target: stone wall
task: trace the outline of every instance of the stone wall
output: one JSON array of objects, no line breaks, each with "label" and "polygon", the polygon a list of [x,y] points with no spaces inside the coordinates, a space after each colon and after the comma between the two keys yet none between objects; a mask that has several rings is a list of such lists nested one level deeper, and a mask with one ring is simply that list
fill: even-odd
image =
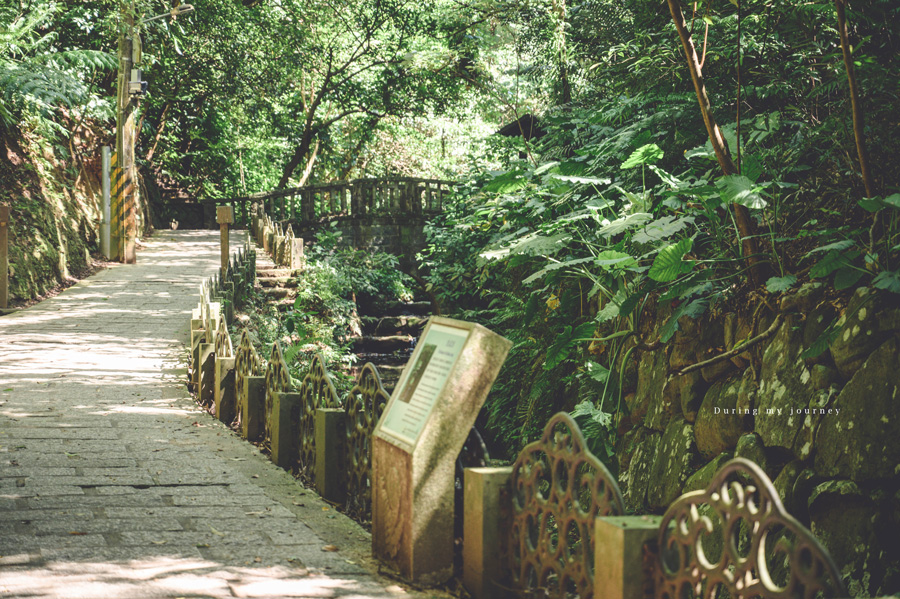
[{"label": "stone wall", "polygon": [[415,257],[425,246],[424,225],[426,221],[425,216],[368,216],[362,217],[340,216],[325,219],[310,226],[309,223],[299,223],[294,225],[295,234],[306,240],[314,240],[316,232],[323,229],[340,232],[342,245],[362,250],[382,251],[396,255],[400,260],[400,267],[405,273],[415,269],[416,262]]},{"label": "stone wall", "polygon": [[[821,285],[809,284],[794,295],[783,298],[779,306],[782,322],[773,335],[744,353],[723,362],[676,377],[668,373],[730,350],[736,342],[750,337],[754,314],[732,314],[696,321],[685,318],[672,341],[658,350],[640,354],[634,391],[625,397],[630,416],[619,439],[619,478],[628,510],[637,513],[660,513],[683,492],[704,488],[719,466],[733,456],[745,457],[759,464],[772,479],[789,512],[807,525],[832,554],[854,596],[873,596],[900,591],[900,451],[900,317],[898,295],[858,288],[840,315],[843,330],[827,351],[812,360],[800,356],[839,314],[825,298]],[[773,325],[775,315],[760,317],[753,335]],[[666,319],[661,309],[655,320],[661,325]]]}]

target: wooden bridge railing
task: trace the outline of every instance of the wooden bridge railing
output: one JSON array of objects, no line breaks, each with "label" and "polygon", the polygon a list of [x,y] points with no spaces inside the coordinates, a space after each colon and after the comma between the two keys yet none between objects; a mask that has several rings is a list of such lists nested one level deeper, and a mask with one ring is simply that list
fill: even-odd
[{"label": "wooden bridge railing", "polygon": [[455,188],[456,182],[447,180],[403,177],[387,178],[368,178],[276,190],[237,197],[203,200],[220,205],[232,205],[237,223],[246,224],[250,222],[252,205],[259,205],[276,221],[291,220],[301,222],[309,222],[332,216],[361,216],[388,214],[397,216],[410,215],[428,215],[442,212],[445,196]]}]

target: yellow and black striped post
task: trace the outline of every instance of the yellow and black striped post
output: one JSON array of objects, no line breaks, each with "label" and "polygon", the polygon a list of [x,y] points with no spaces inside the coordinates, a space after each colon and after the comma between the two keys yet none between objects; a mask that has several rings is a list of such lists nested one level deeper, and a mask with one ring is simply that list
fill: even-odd
[{"label": "yellow and black striped post", "polygon": [[123,187],[121,170],[119,169],[118,152],[114,152],[111,159],[110,180],[110,259],[117,260],[122,260],[123,236],[123,220],[122,216],[123,212],[122,208],[124,203],[122,192]]},{"label": "yellow and black striped post", "polygon": [[117,260],[124,263],[134,263],[137,259],[135,254],[137,229],[136,224],[134,179],[135,104],[132,100],[129,88],[134,62],[133,52],[134,46],[134,2],[121,2],[121,20],[119,26],[119,40],[118,55],[119,61],[116,144],[116,155],[113,180],[111,246]]}]

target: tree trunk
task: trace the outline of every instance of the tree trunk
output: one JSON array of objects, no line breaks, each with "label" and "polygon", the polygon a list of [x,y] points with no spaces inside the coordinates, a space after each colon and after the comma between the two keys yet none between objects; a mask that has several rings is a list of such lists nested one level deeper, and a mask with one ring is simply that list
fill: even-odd
[{"label": "tree trunk", "polygon": [[283,174],[275,189],[281,189],[285,188],[294,171],[300,164],[308,152],[312,141],[312,127],[308,125],[305,129],[301,140],[284,169]]},{"label": "tree trunk", "polygon": [[172,102],[168,102],[165,106],[161,115],[152,146],[146,155],[145,160],[148,164],[151,163],[162,134],[167,122],[167,116]]},{"label": "tree trunk", "polygon": [[[684,16],[677,0],[666,0],[682,44],[706,129],[717,160],[725,175],[737,174],[738,170],[730,155],[725,139],[714,117],[706,91],[699,59],[690,34],[686,29]],[[746,207],[739,204],[733,204],[735,220],[742,247],[742,252],[750,268],[749,272],[751,283],[756,286],[764,282],[765,272],[765,265],[759,258],[756,228]]]},{"label": "tree trunk", "polygon": [[300,187],[305,186],[307,183],[312,171],[320,146],[319,140],[316,141],[313,147],[311,155],[308,160],[299,184]]},{"label": "tree trunk", "polygon": [[865,137],[863,114],[855,74],[854,66],[849,43],[845,10],[846,0],[835,0],[841,47],[849,85],[855,143],[857,148],[861,172],[867,197],[873,197],[875,193],[875,185],[871,174]]}]

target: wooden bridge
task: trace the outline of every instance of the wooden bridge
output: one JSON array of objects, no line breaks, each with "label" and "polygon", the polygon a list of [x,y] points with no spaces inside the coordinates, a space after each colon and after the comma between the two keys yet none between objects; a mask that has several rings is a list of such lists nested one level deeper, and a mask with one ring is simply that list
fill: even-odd
[{"label": "wooden bridge", "polygon": [[384,251],[399,256],[401,270],[414,273],[416,266],[415,255],[425,247],[424,226],[428,219],[442,212],[446,196],[455,189],[456,182],[446,180],[402,177],[387,178],[368,178],[276,190],[232,198],[207,200],[207,221],[211,226],[215,210],[214,205],[229,205],[233,207],[236,225],[251,225],[252,215],[264,212],[284,229],[290,225],[295,235],[308,241],[314,239],[323,226],[333,226],[332,230],[340,235],[340,244],[358,249]]}]

